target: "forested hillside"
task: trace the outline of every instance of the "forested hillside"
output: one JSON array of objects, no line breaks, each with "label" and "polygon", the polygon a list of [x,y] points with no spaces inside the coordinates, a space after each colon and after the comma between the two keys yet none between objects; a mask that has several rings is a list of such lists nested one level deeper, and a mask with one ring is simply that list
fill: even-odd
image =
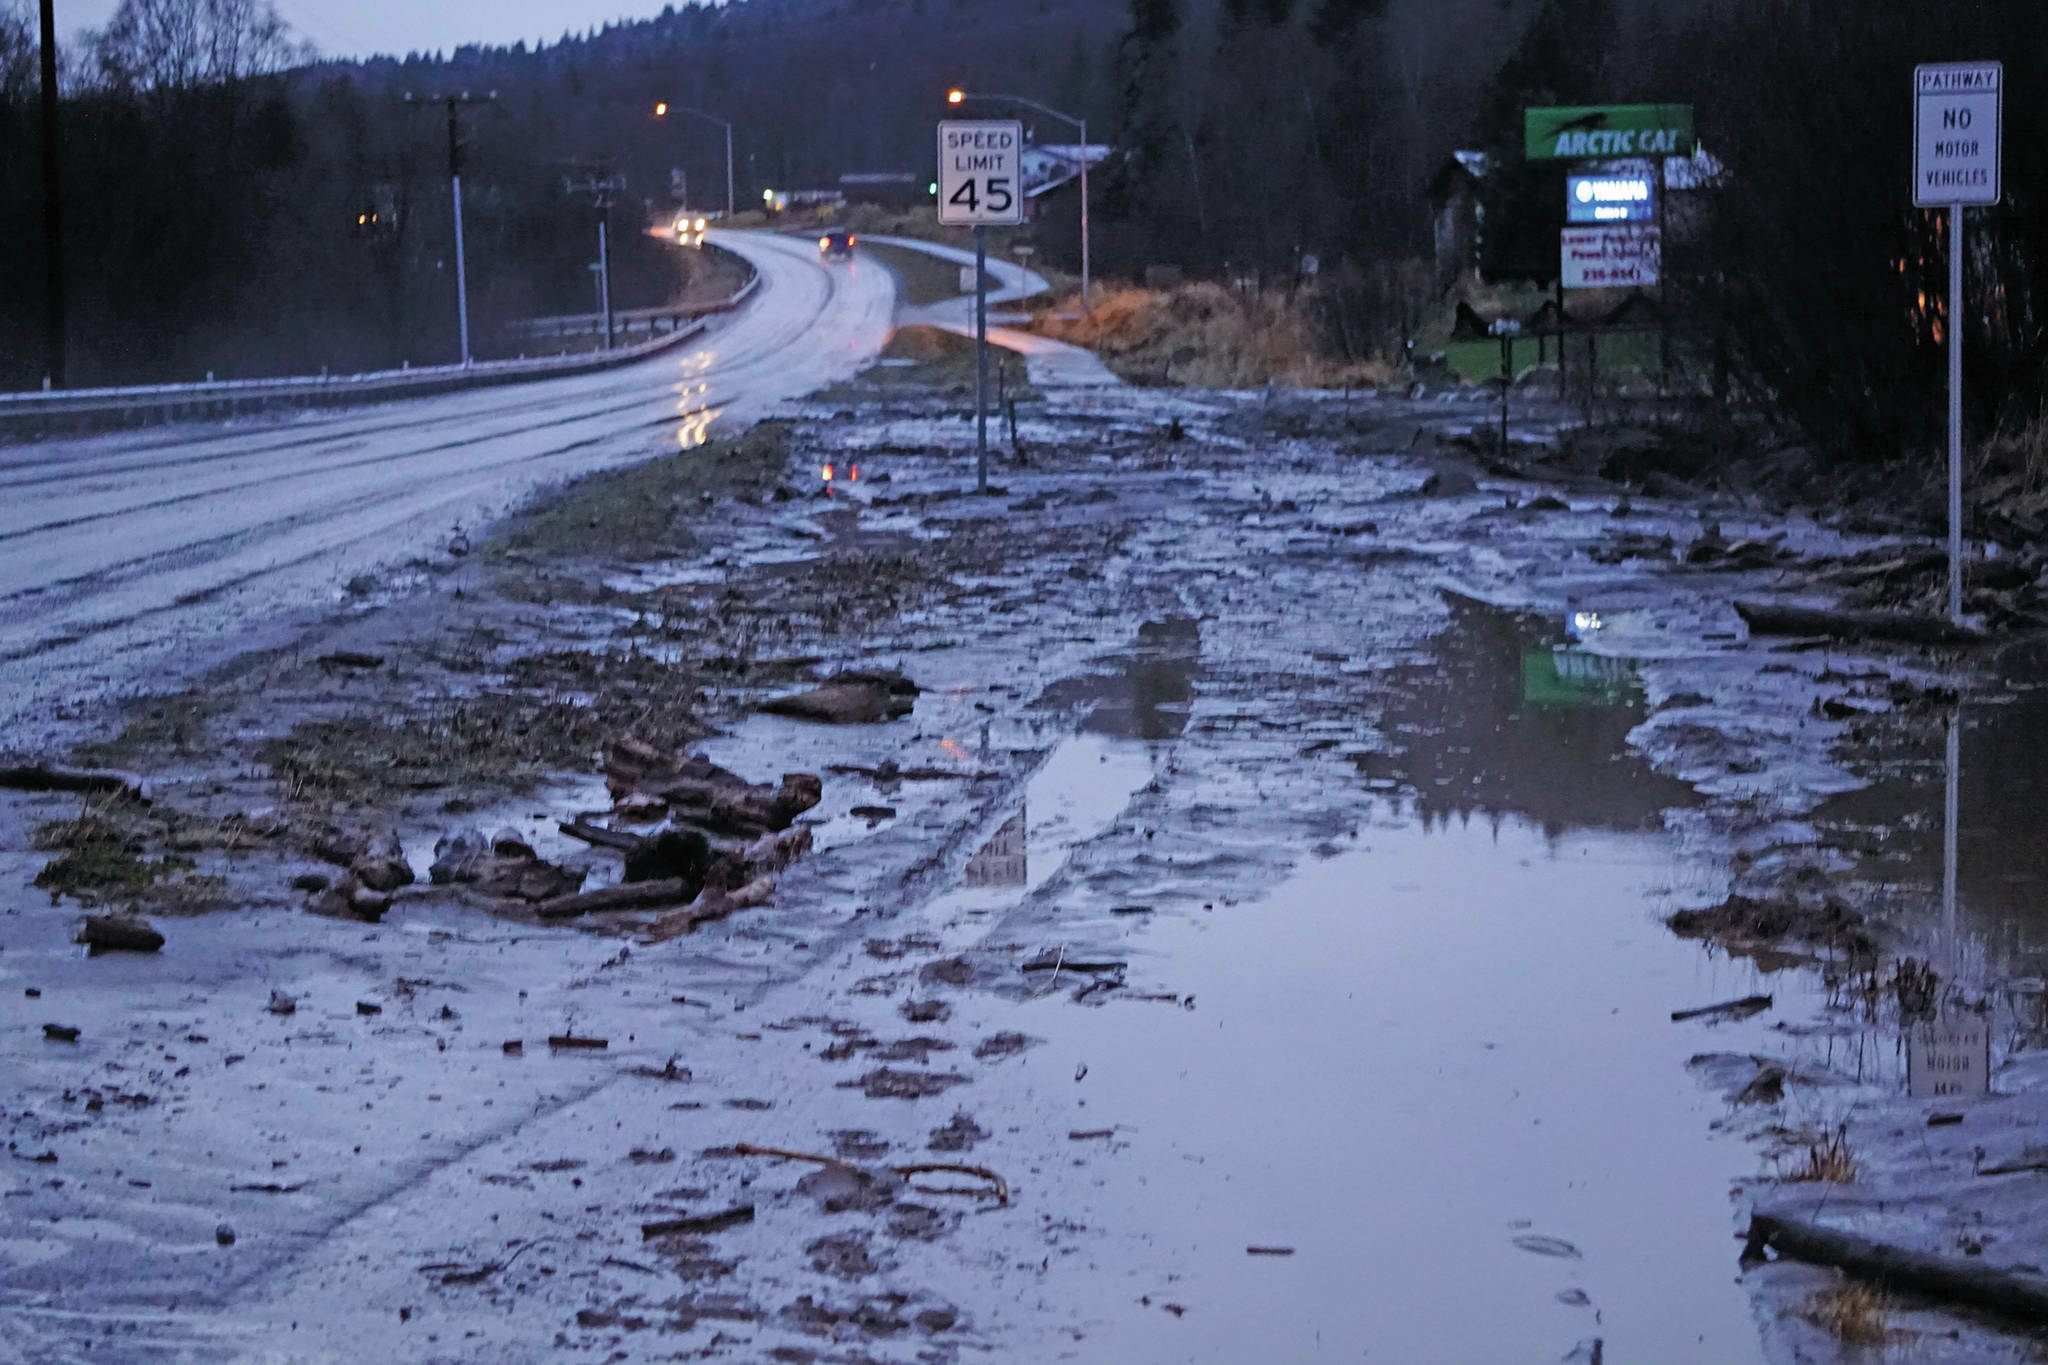
[{"label": "forested hillside", "polygon": [[[1116,149],[1095,185],[1098,271],[1132,276],[1151,264],[1291,280],[1304,253],[1320,258],[1323,288],[1353,345],[1397,353],[1430,239],[1429,185],[1454,148],[1484,148],[1496,167],[1483,189],[1487,259],[1541,277],[1559,210],[1562,168],[1520,164],[1521,110],[1547,103],[1692,101],[1703,141],[1727,171],[1669,268],[1692,345],[1782,417],[1842,450],[1926,440],[1937,423],[1945,250],[1939,218],[1910,208],[1908,79],[1915,61],[1998,58],[2008,65],[2007,195],[1973,260],[1973,421],[1980,430],[2038,409],[2048,348],[2047,9],[2034,0],[1872,0],[1847,8],[1811,0],[753,0],[690,6],[549,43],[341,63],[309,59],[259,2],[125,0],[123,14],[237,15],[257,28],[211,66],[171,59],[123,19],[67,52],[64,148],[76,382],[433,362],[454,354],[445,117],[404,97],[495,92],[496,104],[463,114],[472,291],[480,335],[520,315],[589,307],[594,213],[564,182],[598,169],[626,177],[616,218],[622,302],[650,303],[676,285],[676,253],[640,231],[672,210],[672,171],[685,175],[696,208],[724,204],[724,134],[682,105],[733,123],[737,200],[758,204],[762,189],[829,187],[846,171],[928,171],[947,86],[1027,96],[1089,119],[1092,138]],[[0,256],[0,384],[39,380],[41,293],[33,28],[24,0],[0,0],[0,235],[18,247]],[[1042,141],[1071,140],[1066,126],[1026,114]],[[1071,236],[1047,233],[1050,260],[1067,267]]]}]

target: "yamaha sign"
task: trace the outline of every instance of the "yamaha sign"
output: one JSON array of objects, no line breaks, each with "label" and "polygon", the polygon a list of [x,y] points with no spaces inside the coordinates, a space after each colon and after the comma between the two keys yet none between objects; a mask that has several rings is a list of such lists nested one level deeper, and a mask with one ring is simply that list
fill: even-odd
[{"label": "yamaha sign", "polygon": [[1600,174],[1596,175],[1572,175],[1567,178],[1567,220],[1575,224],[1653,222],[1657,215],[1655,178],[1649,174],[1633,175]]}]

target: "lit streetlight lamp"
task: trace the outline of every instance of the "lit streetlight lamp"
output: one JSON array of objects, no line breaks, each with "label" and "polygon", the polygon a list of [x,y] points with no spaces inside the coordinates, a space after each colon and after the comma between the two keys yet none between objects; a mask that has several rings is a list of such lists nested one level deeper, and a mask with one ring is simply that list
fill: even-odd
[{"label": "lit streetlight lamp", "polygon": [[663,101],[655,105],[654,114],[658,119],[667,117],[672,108],[677,112],[691,115],[722,127],[725,135],[727,194],[726,216],[729,220],[733,216],[735,207],[734,194],[733,129],[732,123],[691,107],[676,105]]},{"label": "lit streetlight lamp", "polygon": [[957,106],[969,100],[1019,104],[1073,125],[1077,128],[1080,140],[1080,223],[1082,242],[1082,301],[1084,312],[1091,312],[1091,267],[1088,176],[1089,152],[1086,120],[1061,112],[1033,99],[1021,96],[972,94],[954,87],[947,92],[947,104]]}]

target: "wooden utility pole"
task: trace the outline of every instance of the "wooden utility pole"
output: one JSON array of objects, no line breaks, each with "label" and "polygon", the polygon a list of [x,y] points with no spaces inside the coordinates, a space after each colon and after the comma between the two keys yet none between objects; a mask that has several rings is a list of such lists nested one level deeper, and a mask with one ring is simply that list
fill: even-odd
[{"label": "wooden utility pole", "polygon": [[43,215],[44,221],[46,300],[46,388],[66,388],[66,297],[62,227],[59,146],[59,100],[53,0],[40,0],[40,54]]}]

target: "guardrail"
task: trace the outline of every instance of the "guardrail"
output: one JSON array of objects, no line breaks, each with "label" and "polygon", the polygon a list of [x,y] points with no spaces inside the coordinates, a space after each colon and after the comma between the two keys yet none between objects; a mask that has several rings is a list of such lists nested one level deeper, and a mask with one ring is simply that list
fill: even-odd
[{"label": "guardrail", "polygon": [[732,298],[695,310],[696,322],[645,342],[605,351],[342,375],[333,375],[0,394],[0,434],[15,437],[218,417],[273,408],[347,406],[605,371],[638,362],[695,338],[706,330],[705,315],[734,311],[753,293],[760,279],[756,274]]},{"label": "guardrail", "polygon": [[[614,312],[613,318],[614,332],[619,335],[646,332],[653,335],[705,316],[733,311],[750,295],[758,282],[757,274],[729,299],[706,305],[679,305]],[[525,319],[506,324],[501,330],[505,335],[534,337],[559,337],[603,334],[604,316],[601,312]]]}]

